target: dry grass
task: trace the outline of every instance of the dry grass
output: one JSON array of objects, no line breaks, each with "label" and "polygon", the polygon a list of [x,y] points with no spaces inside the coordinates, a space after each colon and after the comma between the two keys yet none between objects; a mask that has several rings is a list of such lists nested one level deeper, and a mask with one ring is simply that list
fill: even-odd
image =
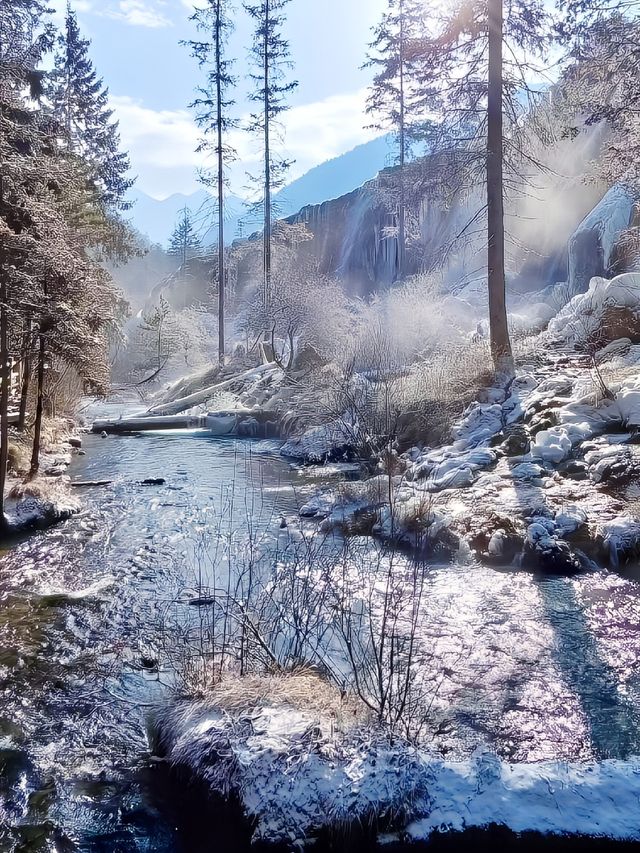
[{"label": "dry grass", "polygon": [[36,498],[53,502],[63,501],[68,502],[69,498],[68,492],[65,484],[58,479],[42,477],[38,477],[33,480],[14,484],[9,492],[10,499],[20,500],[30,497]]},{"label": "dry grass", "polygon": [[284,673],[265,675],[227,676],[207,692],[203,698],[210,703],[232,715],[244,713],[249,710],[265,706],[279,706],[291,708],[320,717],[333,719],[342,731],[368,721],[370,712],[357,697],[343,692],[316,672],[306,669]]},{"label": "dry grass", "polygon": [[16,474],[23,474],[28,471],[30,463],[30,449],[24,441],[17,439],[11,441],[8,446],[8,470]]}]

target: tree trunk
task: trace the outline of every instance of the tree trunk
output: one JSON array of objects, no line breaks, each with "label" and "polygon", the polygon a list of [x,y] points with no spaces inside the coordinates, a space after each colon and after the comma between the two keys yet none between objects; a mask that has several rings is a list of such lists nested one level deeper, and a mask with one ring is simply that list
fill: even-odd
[{"label": "tree trunk", "polygon": [[503,88],[503,0],[488,0],[489,46],[488,74],[487,133],[487,201],[488,223],[488,286],[491,353],[497,371],[512,374],[514,368],[506,312],[503,160],[503,108],[502,104]]},{"label": "tree trunk", "polygon": [[1,383],[0,398],[0,529],[6,526],[6,519],[4,513],[4,496],[6,481],[8,457],[8,410],[10,377],[8,341],[7,294],[7,285],[4,269],[0,269],[0,379]]},{"label": "tree trunk", "polygon": [[216,54],[216,88],[217,110],[218,207],[218,356],[220,365],[224,363],[225,349],[225,319],[224,314],[226,273],[225,266],[224,223],[224,166],[223,133],[221,64],[221,41],[222,37],[221,0],[217,0],[216,11],[216,32],[215,36]]},{"label": "tree trunk", "polygon": [[23,339],[22,352],[22,375],[21,392],[19,412],[18,429],[24,431],[26,424],[26,417],[31,374],[31,320],[27,320],[26,326]]},{"label": "tree trunk", "polygon": [[[6,528],[7,522],[4,510],[4,496],[6,481],[8,458],[8,419],[9,385],[10,379],[9,368],[7,299],[8,301],[8,285],[5,266],[6,262],[6,252],[0,245],[0,380],[1,384],[0,395],[0,529]],[[0,210],[4,209],[4,179],[0,173]]]},{"label": "tree trunk", "polygon": [[398,210],[398,241],[397,278],[402,279],[405,271],[405,251],[406,247],[405,224],[406,215],[405,190],[406,135],[405,106],[405,46],[404,9],[402,0],[400,0],[399,12],[400,18],[399,91],[400,95],[399,112],[399,134],[400,156],[399,161],[400,183],[400,196]]},{"label": "tree trunk", "polygon": [[265,0],[264,43],[263,42],[264,60],[264,166],[265,171],[264,204],[264,293],[265,313],[269,313],[271,298],[271,251],[272,231],[271,208],[271,173],[270,150],[270,99],[269,76],[270,72],[269,59],[270,0]]},{"label": "tree trunk", "polygon": [[46,345],[45,337],[41,332],[39,339],[39,346],[37,376],[37,399],[32,452],[31,463],[29,475],[31,479],[38,473],[43,411],[44,381],[45,367]]}]

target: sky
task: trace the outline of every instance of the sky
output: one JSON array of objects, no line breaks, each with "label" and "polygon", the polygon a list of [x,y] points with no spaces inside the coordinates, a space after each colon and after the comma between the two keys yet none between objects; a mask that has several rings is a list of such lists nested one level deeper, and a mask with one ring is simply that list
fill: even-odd
[{"label": "sky", "polygon": [[[92,40],[91,55],[94,65],[110,90],[111,104],[119,121],[123,147],[129,151],[138,189],[160,200],[178,192],[189,194],[198,189],[197,170],[202,164],[202,156],[195,153],[200,135],[188,105],[193,100],[195,87],[201,82],[198,67],[181,41],[193,36],[194,28],[188,17],[193,10],[192,0],[71,0],[84,35]],[[291,181],[309,169],[374,137],[376,132],[365,127],[370,121],[363,111],[371,70],[361,68],[373,28],[387,4],[387,0],[290,0],[285,36],[289,39],[294,78],[300,82],[290,99],[291,108],[284,118],[285,133],[281,151],[296,161],[288,177]],[[228,49],[237,59],[235,73],[239,77],[237,113],[241,119],[247,112],[248,47],[251,41],[251,23],[237,0],[235,15],[236,29]],[[246,133],[236,131],[231,141],[240,156],[228,173],[232,192],[246,196],[247,174],[258,170],[259,147]],[[59,20],[67,0],[55,0],[56,16]]]}]

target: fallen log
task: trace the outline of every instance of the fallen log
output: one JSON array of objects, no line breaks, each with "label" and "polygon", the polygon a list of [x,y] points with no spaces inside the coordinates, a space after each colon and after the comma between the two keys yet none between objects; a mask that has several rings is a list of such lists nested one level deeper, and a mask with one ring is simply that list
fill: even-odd
[{"label": "fallen log", "polygon": [[191,429],[204,428],[206,425],[204,416],[174,416],[172,417],[145,417],[123,418],[116,420],[97,420],[92,427],[92,433],[122,434],[133,433],[143,431],[174,429]]},{"label": "fallen log", "polygon": [[70,484],[73,487],[93,487],[106,486],[111,485],[113,481],[109,480],[87,480],[85,481],[71,481]]},{"label": "fallen log", "polygon": [[252,379],[258,379],[268,372],[279,370],[273,362],[256,367],[223,381],[175,401],[162,403],[152,406],[143,417],[165,416],[176,415],[188,409],[205,403],[219,392],[232,388],[236,384],[241,384]]}]

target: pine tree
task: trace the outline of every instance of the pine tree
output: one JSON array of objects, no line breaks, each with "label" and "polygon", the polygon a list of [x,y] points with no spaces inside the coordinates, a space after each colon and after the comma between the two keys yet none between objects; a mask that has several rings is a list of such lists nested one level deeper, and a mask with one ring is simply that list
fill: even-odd
[{"label": "pine tree", "polygon": [[[567,118],[568,130],[575,134],[585,127],[605,122],[610,130],[600,162],[602,176],[609,182],[621,180],[637,184],[640,180],[640,86],[638,82],[638,68],[640,64],[640,11],[637,5],[626,0],[613,0],[604,4],[588,2],[584,0],[572,0],[561,7],[563,15],[557,27],[559,40],[565,49],[563,73],[559,87],[566,100],[569,114]],[[571,121],[571,112],[577,120]]]},{"label": "pine tree", "polygon": [[192,105],[196,112],[196,119],[204,135],[198,150],[212,152],[215,158],[215,168],[201,173],[201,179],[206,185],[215,187],[217,201],[218,243],[217,277],[218,281],[218,353],[220,362],[224,362],[225,344],[225,318],[224,314],[226,279],[226,263],[224,237],[225,205],[224,201],[225,181],[225,165],[235,157],[235,153],[226,140],[228,132],[238,124],[228,113],[235,102],[226,95],[235,82],[232,72],[233,61],[225,57],[227,41],[233,27],[229,14],[229,3],[225,0],[207,0],[206,5],[196,10],[192,18],[200,31],[207,34],[209,40],[188,42],[192,52],[206,76],[206,84],[198,89],[198,96]]},{"label": "pine tree", "polygon": [[179,259],[181,272],[184,277],[188,274],[190,260],[202,254],[202,244],[195,230],[192,218],[191,211],[186,206],[181,212],[169,242],[168,254]]},{"label": "pine tree", "polygon": [[0,6],[3,42],[0,46],[0,161],[3,167],[0,176],[0,359],[2,363],[2,391],[0,395],[0,497],[3,493],[7,453],[8,353],[19,349],[35,335],[38,350],[37,367],[38,387],[31,471],[37,472],[42,417],[45,361],[48,353],[55,354],[101,391],[107,388],[108,372],[103,330],[112,322],[115,294],[107,275],[87,253],[85,238],[90,225],[85,220],[80,234],[69,212],[84,211],[91,207],[90,170],[83,160],[60,151],[58,128],[50,113],[36,100],[42,93],[43,74],[38,64],[52,41],[43,4],[21,0],[12,4],[8,27],[4,4]]},{"label": "pine tree", "polygon": [[11,328],[19,326],[14,304],[19,293],[26,295],[23,267],[31,245],[20,233],[24,224],[23,208],[15,203],[20,200],[22,175],[17,166],[17,146],[32,148],[38,143],[38,133],[22,103],[25,89],[35,98],[41,93],[43,75],[38,66],[43,56],[51,46],[54,31],[48,21],[46,4],[37,0],[0,0],[0,162],[2,166],[0,173],[0,528],[5,528],[4,497],[8,456],[8,414],[10,375],[9,359]]},{"label": "pine tree", "polygon": [[388,8],[375,30],[366,65],[378,68],[369,95],[366,110],[377,118],[376,129],[392,130],[397,138],[398,196],[396,215],[397,225],[397,270],[401,278],[405,269],[406,241],[406,183],[405,166],[410,157],[412,144],[419,131],[419,118],[421,114],[416,101],[416,87],[417,59],[414,45],[422,33],[424,22],[424,3],[420,0],[388,0]]},{"label": "pine tree", "polygon": [[108,106],[109,92],[95,70],[89,55],[90,41],[81,36],[75,13],[68,4],[63,31],[58,35],[54,69],[49,78],[48,94],[55,115],[61,126],[67,152],[81,158],[90,165],[91,178],[98,200],[105,211],[126,210],[130,205],[125,195],[134,182],[127,176],[130,166],[128,156],[120,150],[119,123],[113,119],[113,111]]},{"label": "pine tree", "polygon": [[290,0],[261,0],[257,3],[245,3],[244,7],[255,22],[252,50],[253,70],[249,77],[256,87],[249,93],[250,100],[258,105],[255,112],[251,114],[248,130],[260,139],[263,156],[263,173],[260,180],[260,200],[258,204],[263,213],[263,298],[267,310],[271,297],[272,282],[271,282],[273,222],[273,192],[283,186],[286,174],[293,162],[275,152],[274,143],[278,118],[288,109],[287,98],[297,87],[297,81],[287,79],[287,72],[292,66],[288,41],[281,35],[285,19],[284,11]]},{"label": "pine tree", "polygon": [[443,182],[457,185],[464,178],[468,187],[482,183],[486,184],[487,239],[487,266],[492,357],[498,371],[512,373],[513,364],[506,312],[505,239],[504,214],[505,186],[514,184],[520,165],[528,158],[522,144],[523,112],[538,94],[528,86],[527,78],[540,71],[535,62],[545,54],[551,39],[550,21],[543,0],[511,0],[507,5],[501,0],[458,0],[456,4],[438,7],[428,15],[426,35],[415,43],[416,57],[421,67],[419,75],[422,106],[426,115],[432,116],[425,138],[428,149],[437,156]]}]

